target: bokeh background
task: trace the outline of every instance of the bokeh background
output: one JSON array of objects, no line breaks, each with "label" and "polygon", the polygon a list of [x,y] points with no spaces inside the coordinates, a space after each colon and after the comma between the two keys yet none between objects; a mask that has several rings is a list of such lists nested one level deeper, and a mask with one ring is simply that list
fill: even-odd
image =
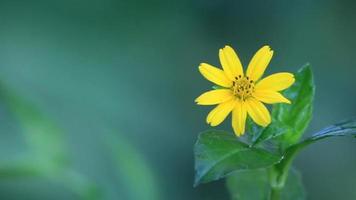
[{"label": "bokeh background", "polygon": [[[202,78],[197,69],[200,62],[207,62],[218,66],[218,49],[228,44],[238,49],[241,60],[246,65],[256,50],[264,44],[269,44],[276,51],[267,73],[286,71],[294,72],[308,61],[312,64],[317,88],[315,100],[314,118],[308,131],[309,134],[327,125],[356,115],[355,75],[356,71],[356,2],[349,0],[253,1],[213,0],[148,1],[130,0],[63,0],[59,1],[37,0],[0,0],[0,77],[2,90],[0,105],[0,199],[64,199],[183,200],[206,200],[229,199],[223,180],[193,188],[193,145],[199,132],[209,128],[205,123],[205,117],[210,108],[195,106],[194,99],[202,92],[211,88],[211,84]],[[309,199],[356,199],[356,141],[349,138],[337,138],[319,142],[303,151],[294,164],[301,171]],[[227,122],[221,128],[232,130]]]}]

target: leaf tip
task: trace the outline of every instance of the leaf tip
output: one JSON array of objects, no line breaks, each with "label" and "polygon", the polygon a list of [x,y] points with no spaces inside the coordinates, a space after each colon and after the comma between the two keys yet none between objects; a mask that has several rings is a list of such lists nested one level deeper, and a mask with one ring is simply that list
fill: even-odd
[{"label": "leaf tip", "polygon": [[201,178],[196,175],[195,176],[193,186],[195,188],[201,184]]}]

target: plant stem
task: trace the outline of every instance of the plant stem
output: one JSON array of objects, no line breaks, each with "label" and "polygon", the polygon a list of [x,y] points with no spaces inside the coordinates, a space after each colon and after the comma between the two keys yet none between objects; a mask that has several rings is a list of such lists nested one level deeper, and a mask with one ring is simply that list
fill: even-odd
[{"label": "plant stem", "polygon": [[309,140],[304,142],[300,144],[302,145],[296,145],[291,147],[287,149],[286,153],[284,154],[284,158],[278,163],[271,167],[270,172],[270,185],[271,187],[270,200],[280,200],[281,198],[281,192],[285,185],[285,183],[287,179],[291,165],[295,157],[300,150],[305,146],[309,144]]},{"label": "plant stem", "polygon": [[281,179],[282,174],[283,174],[281,170],[277,167],[278,163],[270,168],[269,174],[270,184],[271,189],[270,196],[269,200],[280,200],[281,190],[283,189],[284,185],[283,179]]},{"label": "plant stem", "polygon": [[269,200],[280,200],[281,198],[281,192],[283,189],[287,180],[290,168],[295,157],[303,148],[307,146],[315,140],[312,139],[308,139],[298,143],[300,144],[293,145],[286,149],[282,160],[281,161],[270,168],[270,185],[271,189],[270,198]]}]

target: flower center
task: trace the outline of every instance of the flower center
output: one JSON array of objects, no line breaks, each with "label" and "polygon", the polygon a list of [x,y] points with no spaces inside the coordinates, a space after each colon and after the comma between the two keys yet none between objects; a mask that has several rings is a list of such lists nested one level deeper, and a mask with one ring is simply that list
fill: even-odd
[{"label": "flower center", "polygon": [[235,96],[243,100],[244,100],[251,95],[254,90],[254,81],[252,80],[247,76],[244,76],[240,75],[234,78],[236,79],[233,81],[233,85],[231,88]]}]

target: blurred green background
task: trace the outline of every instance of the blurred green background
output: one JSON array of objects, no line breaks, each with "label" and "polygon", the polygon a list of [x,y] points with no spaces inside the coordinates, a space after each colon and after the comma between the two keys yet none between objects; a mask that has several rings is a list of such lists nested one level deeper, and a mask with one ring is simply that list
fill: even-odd
[{"label": "blurred green background", "polygon": [[[197,69],[200,62],[206,62],[219,66],[218,49],[229,43],[237,50],[245,66],[256,50],[264,44],[269,44],[275,51],[275,55],[266,74],[278,71],[295,71],[308,61],[313,65],[317,88],[315,101],[314,118],[308,132],[316,131],[325,126],[355,115],[356,107],[355,79],[356,67],[356,2],[349,0],[255,1],[211,0],[151,1],[125,0],[63,0],[59,1],[37,0],[0,0],[0,78],[1,82],[0,121],[0,199],[64,199],[189,200],[206,200],[229,199],[223,180],[193,188],[193,145],[199,132],[209,128],[205,123],[205,116],[211,108],[194,105],[194,99],[204,91],[210,89],[211,84],[202,78]],[[302,173],[309,199],[356,199],[356,141],[349,138],[341,138],[322,141],[302,152],[295,163]],[[219,128],[231,130],[230,124],[226,123]]]}]

